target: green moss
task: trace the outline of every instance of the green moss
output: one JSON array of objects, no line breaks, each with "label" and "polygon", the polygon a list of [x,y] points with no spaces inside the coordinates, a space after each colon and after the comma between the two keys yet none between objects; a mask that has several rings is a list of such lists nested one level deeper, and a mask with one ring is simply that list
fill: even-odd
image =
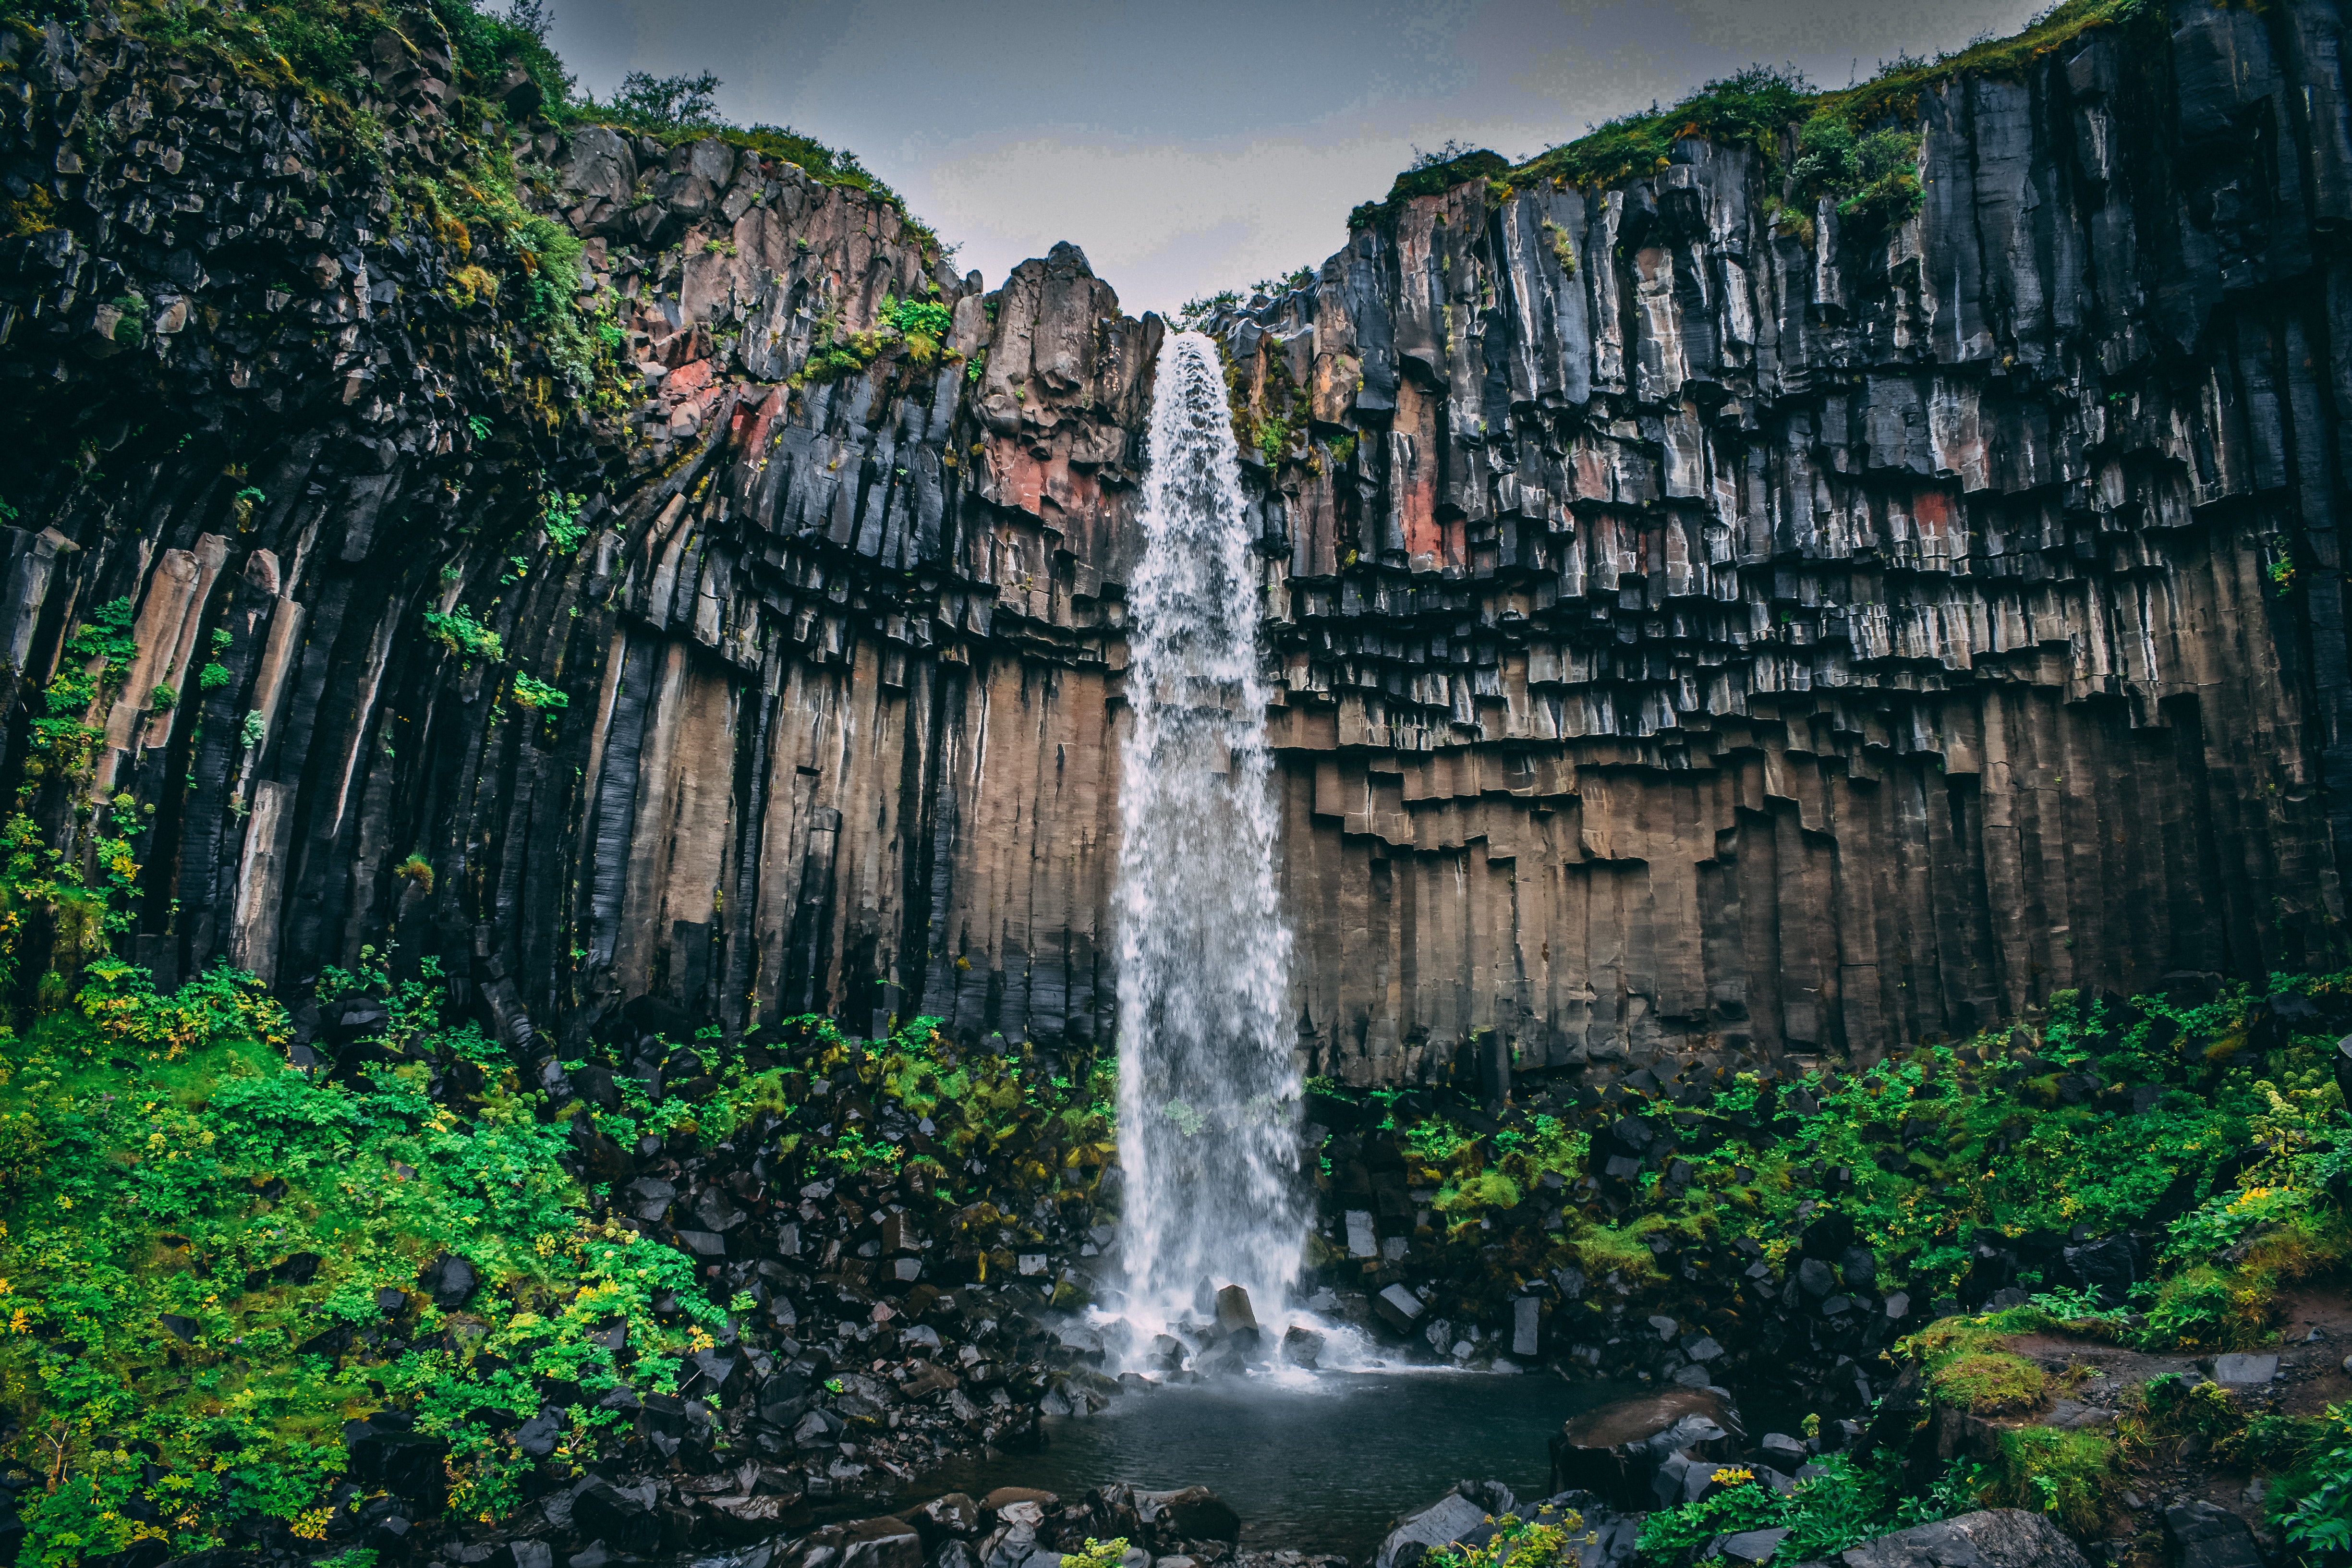
[{"label": "green moss", "polygon": [[2040,1404],[2048,1384],[2043,1370],[2020,1356],[2007,1352],[1970,1349],[1956,1354],[1930,1368],[1928,1384],[1938,1400],[1977,1414],[2024,1411]]},{"label": "green moss", "polygon": [[2000,1431],[1998,1440],[1998,1456],[1984,1499],[1993,1505],[2038,1510],[2053,1515],[2069,1532],[2087,1537],[2101,1525],[2107,1493],[2116,1482],[2116,1457],[2114,1440],[2098,1432],[2027,1426]]}]

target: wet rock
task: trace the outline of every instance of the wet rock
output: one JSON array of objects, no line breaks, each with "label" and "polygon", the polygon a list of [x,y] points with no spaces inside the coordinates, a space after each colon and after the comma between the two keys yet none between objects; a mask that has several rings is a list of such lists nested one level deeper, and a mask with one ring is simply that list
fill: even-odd
[{"label": "wet rock", "polygon": [[1789,1529],[1777,1527],[1746,1531],[1728,1536],[1720,1542],[1717,1548],[1722,1556],[1734,1563],[1761,1563],[1771,1558],[1780,1544],[1791,1532]]},{"label": "wet rock", "polygon": [[470,1300],[477,1287],[477,1276],[471,1265],[462,1258],[446,1255],[427,1268],[420,1279],[420,1286],[441,1310],[451,1310],[462,1307]]},{"label": "wet rock", "polygon": [[2080,1550],[2044,1515],[2011,1509],[1971,1512],[1882,1537],[1840,1553],[1844,1568],[2089,1568]]},{"label": "wet rock", "polygon": [[1300,1326],[1293,1326],[1286,1331],[1280,1348],[1281,1359],[1290,1364],[1308,1369],[1315,1369],[1325,1348],[1325,1335]]},{"label": "wet rock", "polygon": [[1513,1326],[1510,1353],[1518,1357],[1532,1358],[1539,1354],[1542,1300],[1535,1297],[1521,1297],[1513,1301]]},{"label": "wet rock", "polygon": [[1428,1504],[1403,1515],[1381,1542],[1373,1558],[1373,1568],[1413,1568],[1431,1549],[1460,1542],[1496,1517],[1513,1511],[1516,1499],[1499,1481],[1483,1483],[1466,1482]]},{"label": "wet rock", "polygon": [[2215,1382],[2225,1386],[2243,1386],[2267,1384],[2277,1375],[2281,1359],[2276,1353],[2233,1353],[2214,1357],[2212,1374]]},{"label": "wet rock", "polygon": [[1400,1334],[1409,1336],[1416,1332],[1416,1325],[1424,1313],[1423,1305],[1414,1294],[1401,1284],[1391,1284],[1381,1290],[1372,1301],[1374,1310],[1383,1322]]},{"label": "wet rock", "polygon": [[1731,1444],[1741,1430],[1735,1412],[1720,1395],[1706,1389],[1679,1387],[1602,1405],[1570,1418],[1550,1443],[1553,1489],[1590,1492],[1612,1507],[1633,1512],[1694,1500],[1705,1487],[1705,1475],[1696,1476],[1696,1491],[1690,1485],[1703,1459],[1709,1474],[1716,1459],[1731,1458]]},{"label": "wet rock", "polygon": [[923,1505],[913,1517],[913,1521],[919,1526],[927,1523],[943,1535],[963,1537],[976,1536],[982,1530],[982,1505],[967,1494],[953,1491]]},{"label": "wet rock", "polygon": [[1135,1492],[1135,1500],[1141,1521],[1166,1535],[1187,1541],[1238,1542],[1240,1534],[1240,1520],[1233,1509],[1206,1487],[1195,1486],[1169,1491]]},{"label": "wet rock", "polygon": [[381,1412],[367,1418],[346,1423],[343,1431],[349,1479],[362,1486],[384,1491],[404,1500],[436,1506],[446,1483],[443,1464],[449,1450],[446,1440],[413,1432],[413,1418],[404,1413]]},{"label": "wet rock", "polygon": [[551,1455],[569,1425],[563,1412],[551,1406],[540,1412],[517,1429],[514,1439],[518,1451],[530,1458],[544,1459]]},{"label": "wet rock", "polygon": [[2193,1500],[2168,1508],[2163,1515],[2166,1537],[2174,1568],[2258,1568],[2263,1557],[2245,1519],[2204,1500]]}]

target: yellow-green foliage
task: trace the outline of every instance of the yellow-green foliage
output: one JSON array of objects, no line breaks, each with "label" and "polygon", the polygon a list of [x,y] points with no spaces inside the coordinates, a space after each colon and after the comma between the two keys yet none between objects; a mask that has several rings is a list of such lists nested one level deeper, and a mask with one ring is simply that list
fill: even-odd
[{"label": "yellow-green foliage", "polygon": [[822,1071],[848,1068],[860,1082],[917,1117],[933,1121],[938,1140],[957,1164],[972,1157],[1011,1153],[1016,1178],[1047,1190],[1083,1191],[1091,1188],[1092,1175],[1117,1154],[1110,1099],[1117,1072],[1111,1062],[1097,1063],[1083,1085],[1045,1075],[1029,1055],[964,1051],[939,1031],[937,1018],[917,1018],[887,1041],[868,1046],[841,1037],[828,1022],[810,1016],[783,1025],[786,1034],[803,1033],[824,1047],[815,1063]]},{"label": "yellow-green foliage", "polygon": [[2047,1379],[2042,1369],[2021,1356],[2003,1351],[1968,1348],[1935,1364],[1928,1373],[1928,1384],[1937,1400],[1979,1415],[2026,1410],[2039,1404],[2045,1391]]},{"label": "yellow-green foliage", "polygon": [[[473,1029],[443,1026],[431,984],[390,987],[393,1038],[415,1039],[479,1066],[487,1089],[464,1110],[428,1099],[429,1062],[384,1064],[353,1086],[316,1079],[287,1065],[287,1016],[250,979],[218,970],[167,996],[153,992],[143,973],[109,960],[93,965],[77,1007],[0,1037],[0,1391],[21,1422],[12,1456],[62,1483],[29,1500],[26,1561],[57,1564],[156,1539],[183,1553],[226,1540],[239,1525],[273,1519],[314,1540],[325,1526],[324,1496],[341,1468],[341,1423],[391,1402],[415,1409],[420,1429],[449,1441],[453,1503],[466,1516],[510,1509],[524,1461],[502,1429],[538,1408],[533,1373],[595,1389],[614,1382],[614,1354],[588,1331],[622,1316],[653,1377],[718,1319],[680,1253],[586,1221],[585,1196],[561,1165],[567,1124],[542,1121],[499,1050]],[[409,1302],[415,1349],[335,1360],[383,1319],[378,1290],[415,1291],[420,1267],[444,1252],[468,1258],[483,1288],[462,1312]],[[569,1450],[593,1453],[598,1418],[574,1410]],[[650,1310],[662,1290],[678,1290],[687,1319],[666,1325]],[[133,1445],[152,1445],[162,1479],[144,1479]]]},{"label": "yellow-green foliage", "polygon": [[1998,1440],[1998,1459],[1983,1500],[1993,1505],[2034,1510],[2051,1514],[2066,1529],[2078,1535],[2087,1535],[2100,1525],[2105,1510],[2105,1499],[2116,1478],[2116,1450],[2112,1439],[2098,1432],[2025,1426],[2000,1431]]},{"label": "yellow-green foliage", "polygon": [[1545,1502],[1529,1518],[1508,1513],[1496,1520],[1490,1539],[1481,1545],[1454,1544],[1433,1550],[1427,1560],[1436,1568],[1561,1568],[1578,1562],[1584,1527],[1583,1516],[1574,1509],[1559,1510]]}]

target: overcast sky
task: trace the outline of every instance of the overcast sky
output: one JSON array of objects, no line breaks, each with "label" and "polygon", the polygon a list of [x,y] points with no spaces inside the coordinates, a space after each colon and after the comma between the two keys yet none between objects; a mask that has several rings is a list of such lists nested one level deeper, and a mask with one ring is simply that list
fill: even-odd
[{"label": "overcast sky", "polygon": [[1381,195],[1414,151],[1456,138],[1519,158],[1752,62],[1793,63],[1822,85],[1841,86],[1903,50],[1924,56],[2022,26],[2038,0],[1316,0],[1052,1],[553,0],[555,45],[584,86],[606,96],[626,70],[718,72],[721,110],[737,121],[782,123],[857,153],[995,286],[1012,266],[1065,238],[1079,244],[1129,310],[1168,310],[1192,297],[1318,262],[1343,243],[1348,208]]}]

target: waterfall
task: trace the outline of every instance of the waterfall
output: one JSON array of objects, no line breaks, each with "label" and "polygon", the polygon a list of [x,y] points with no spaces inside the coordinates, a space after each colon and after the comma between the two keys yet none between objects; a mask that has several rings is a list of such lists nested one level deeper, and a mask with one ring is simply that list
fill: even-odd
[{"label": "waterfall", "polygon": [[1306,1218],[1298,1189],[1296,1121],[1299,1089],[1285,1015],[1290,935],[1278,910],[1274,863],[1278,834],[1255,641],[1258,603],[1225,384],[1214,345],[1199,332],[1169,337],[1159,357],[1143,499],[1144,557],[1131,582],[1128,693],[1133,718],[1122,755],[1118,885],[1119,1145],[1126,1183],[1123,1239],[1129,1324],[1148,1335],[1202,1306],[1200,1285],[1242,1284],[1270,1329],[1298,1271]]}]

